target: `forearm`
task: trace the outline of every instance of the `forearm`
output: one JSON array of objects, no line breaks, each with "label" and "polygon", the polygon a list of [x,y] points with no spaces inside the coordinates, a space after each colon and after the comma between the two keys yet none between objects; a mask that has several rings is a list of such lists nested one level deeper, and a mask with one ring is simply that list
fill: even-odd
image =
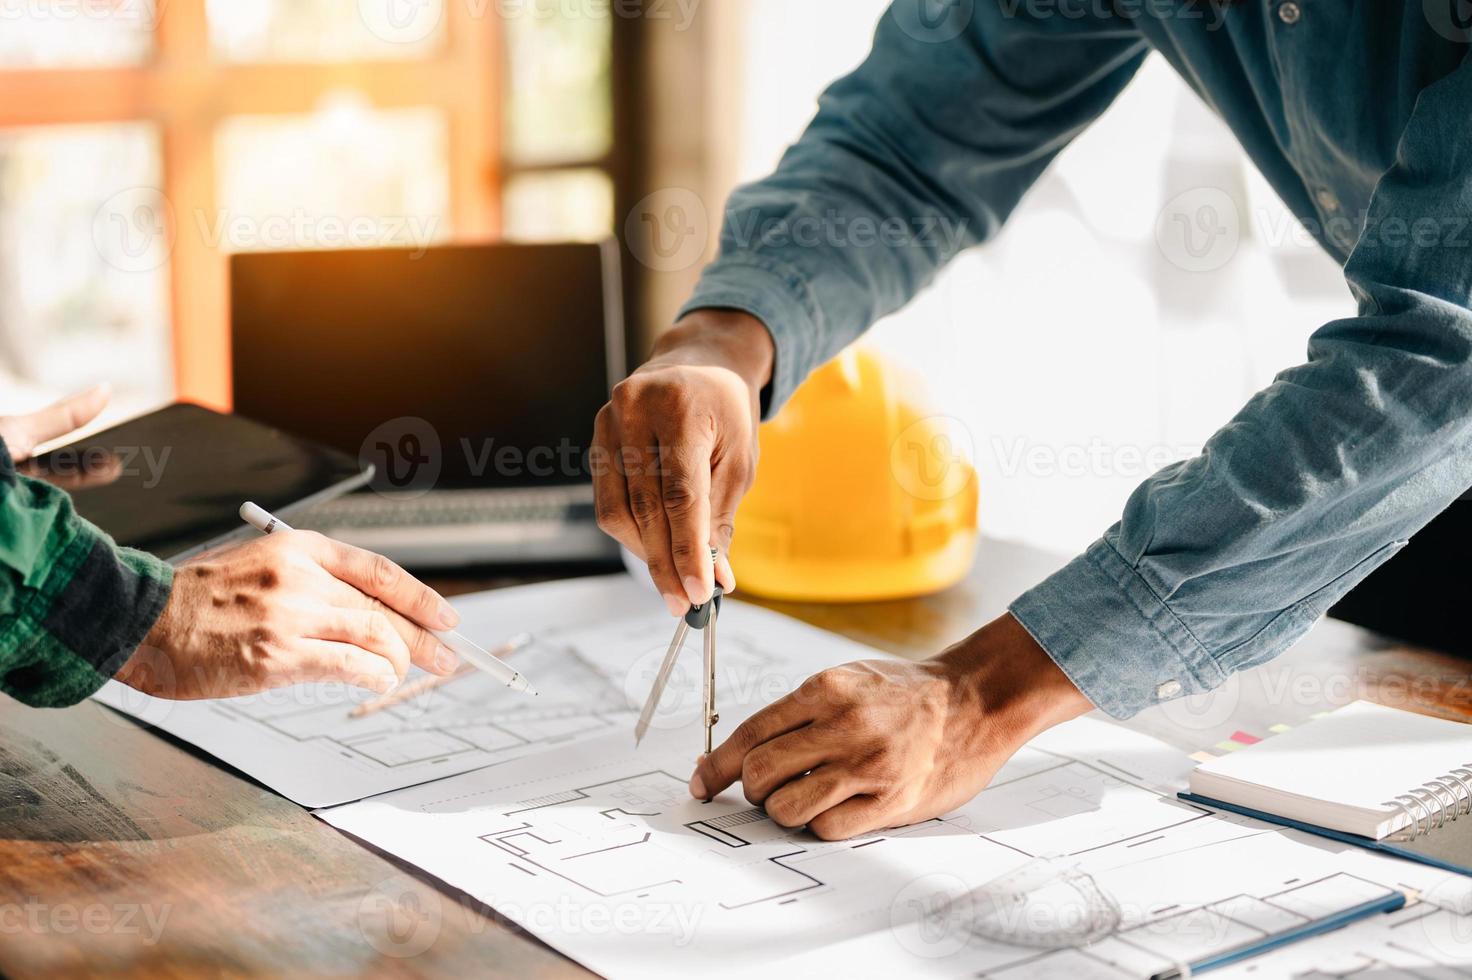
[{"label": "forearm", "polygon": [[1465,108],[1472,95],[1472,64],[1425,89],[1403,137],[1395,166],[1383,175],[1344,275],[1359,303],[1359,315],[1327,323],[1310,341],[1308,362],[1284,372],[1208,442],[1202,454],[1150,478],[1132,496],[1120,522],[1081,557],[1017,601],[1011,610],[1092,700],[1119,717],[1158,701],[1211,689],[1233,672],[1280,654],[1338,600],[1472,485],[1472,250],[1458,232],[1442,240],[1391,234],[1397,226],[1461,229],[1454,217],[1472,195],[1472,151]]},{"label": "forearm", "polygon": [[962,729],[969,733],[968,740],[952,747],[966,757],[982,759],[993,751],[995,744],[1021,744],[1046,729],[1089,712],[1094,707],[1012,615],[1005,614],[930,661],[955,679],[960,710],[975,721]]},{"label": "forearm", "polygon": [[651,360],[662,363],[721,366],[733,371],[755,390],[760,390],[770,382],[775,354],[773,339],[769,331],[761,321],[739,311],[707,308],[701,308],[687,314],[657,340]]},{"label": "forearm", "polygon": [[1408,538],[1472,485],[1471,405],[1464,404],[1472,382],[1466,366],[1412,371],[1422,392],[1445,396],[1441,406],[1424,412],[1401,396],[1382,369],[1336,363],[1338,354],[1296,369],[1260,395],[1208,444],[1202,455],[1153,476],[1133,494],[1121,520],[1082,556],[1016,601],[1011,610],[1091,699],[1117,717],[1126,717],[1154,703],[1215,688],[1234,672],[1277,656],[1309,629],[1338,599],[1399,549]]},{"label": "forearm", "polygon": [[172,584],[172,569],[165,563],[139,552],[117,548],[102,532],[76,515],[65,493],[47,484],[17,476],[9,454],[0,446],[0,691],[35,707],[59,707],[82,701],[116,673],[141,643],[166,604]]}]

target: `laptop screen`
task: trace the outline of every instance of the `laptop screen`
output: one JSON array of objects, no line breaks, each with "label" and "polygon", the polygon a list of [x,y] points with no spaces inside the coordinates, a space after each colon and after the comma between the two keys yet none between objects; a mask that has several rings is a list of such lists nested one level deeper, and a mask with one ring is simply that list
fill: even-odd
[{"label": "laptop screen", "polygon": [[245,254],[231,258],[233,408],[240,414],[349,453],[376,468],[374,489],[409,494],[435,489],[539,487],[586,483],[593,421],[624,365],[613,246],[592,244],[507,245],[436,248]]}]

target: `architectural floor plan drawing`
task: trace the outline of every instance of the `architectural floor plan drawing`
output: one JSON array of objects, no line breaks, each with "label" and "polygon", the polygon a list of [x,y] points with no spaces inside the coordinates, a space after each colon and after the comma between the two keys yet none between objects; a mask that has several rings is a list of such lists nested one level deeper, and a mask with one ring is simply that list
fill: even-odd
[{"label": "architectural floor plan drawing", "polygon": [[[1175,797],[1192,765],[1181,751],[1113,724],[1087,717],[1045,732],[1014,756],[978,797],[954,812],[909,827],[836,843],[778,826],[734,787],[707,804],[690,798],[687,785],[701,742],[699,645],[686,649],[644,744],[634,746],[633,725],[675,627],[657,596],[625,575],[506,590],[460,600],[464,631],[489,646],[522,631],[536,638],[516,662],[543,694],[527,699],[474,674],[379,714],[350,720],[349,708],[370,695],[331,686],[305,686],[239,700],[182,704],[146,698],[114,683],[97,698],[204,749],[317,812],[318,816],[485,903],[562,952],[611,978],[744,976],[763,971],[786,977],[1138,978],[1399,890],[1419,896],[1414,906],[1223,972],[1224,977],[1408,976],[1430,980],[1472,974],[1472,879],[1196,806]],[[864,646],[739,601],[722,609],[717,670],[718,738],[825,667],[877,656]]]},{"label": "architectural floor plan drawing", "polygon": [[[609,977],[724,975],[773,968],[785,976],[1136,976],[1359,902],[1401,883],[1406,866],[1240,818],[1218,816],[1161,791],[1188,764],[1162,745],[1106,723],[1085,719],[1046,733],[1007,765],[990,788],[956,813],[897,831],[833,844],[777,826],[733,791],[706,805],[688,797],[693,729],[658,731],[637,754],[617,740],[569,749],[320,812],[323,819],[463,889],[590,968]],[[979,923],[1001,910],[1037,937],[1061,935],[1077,917],[1095,914],[1100,897],[1112,919],[1108,934],[1082,949],[1049,949],[996,942]],[[1045,884],[1016,908],[985,887],[1013,871],[1057,867],[1091,887]],[[1421,870],[1421,887],[1451,877]]]},{"label": "architectural floor plan drawing", "polygon": [[1459,980],[1472,975],[1472,918],[1441,908],[1430,902],[1423,902],[1346,931],[1312,939],[1277,952],[1271,961],[1273,973],[1266,973],[1261,964],[1241,963],[1213,974],[1221,980],[1262,980],[1266,976],[1301,978],[1307,980],[1356,977],[1365,980]]},{"label": "architectural floor plan drawing", "polygon": [[251,697],[201,702],[174,702],[145,696],[112,681],[94,697],[101,702],[192,743],[304,806],[334,805],[519,757],[565,743],[631,727],[620,677],[556,636],[659,603],[628,576],[607,576],[485,593],[455,602],[463,617],[461,630],[491,649],[516,633],[531,632],[537,642],[516,655],[544,694],[534,700],[507,691],[485,677],[467,676],[404,705],[360,719],[349,719],[350,709],[374,695],[339,685],[302,685]]},{"label": "architectural floor plan drawing", "polygon": [[[535,642],[514,657],[542,694],[534,699],[508,691],[486,676],[473,673],[401,705],[361,718],[349,718],[350,709],[374,695],[340,685],[303,685],[245,698],[186,703],[149,698],[113,681],[95,696],[98,700],[190,742],[309,808],[335,805],[595,738],[631,743],[635,712],[643,703],[675,628],[659,597],[623,575],[496,591],[457,604],[464,618],[462,629],[491,648],[515,633],[531,632]],[[857,644],[756,607],[730,601],[723,612],[717,685],[729,729],[741,719],[740,704],[763,705],[786,693],[819,668],[874,654]],[[701,683],[698,639],[679,661],[652,727],[658,730],[684,725],[699,711]]]},{"label": "architectural floor plan drawing", "polygon": [[[874,654],[835,636],[815,645],[802,625],[763,610],[731,602],[721,618],[716,676],[718,703],[733,706],[720,730],[730,732],[739,706],[767,704],[796,689],[805,679],[824,667]],[[585,652],[610,682],[622,692],[626,707],[636,710],[646,701],[674,631],[673,620],[661,612],[617,618],[591,629],[573,630],[560,634],[562,641]],[[650,727],[655,730],[683,727],[701,711],[703,686],[701,640],[698,634],[691,634],[673,670]]]},{"label": "architectural floor plan drawing", "polygon": [[193,743],[306,807],[332,805],[513,759],[586,738],[623,732],[631,724],[621,691],[574,649],[549,638],[518,653],[522,663],[559,696],[531,698],[510,691],[488,676],[473,673],[399,705],[357,719],[349,711],[373,695],[341,685],[306,685],[243,698],[193,703],[168,703],[146,698],[113,682],[100,691],[98,699]]}]

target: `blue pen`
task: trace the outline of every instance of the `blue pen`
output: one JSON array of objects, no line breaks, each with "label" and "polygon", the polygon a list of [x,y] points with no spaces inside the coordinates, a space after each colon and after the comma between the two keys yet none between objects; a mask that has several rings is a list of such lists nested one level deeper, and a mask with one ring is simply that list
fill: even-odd
[{"label": "blue pen", "polygon": [[1182,980],[1186,977],[1226,966],[1261,955],[1302,940],[1327,933],[1375,915],[1396,911],[1406,906],[1408,896],[1398,891],[1393,891],[1385,896],[1362,903],[1333,914],[1323,919],[1314,921],[1238,945],[1190,963],[1184,968],[1176,967],[1154,974],[1150,980]]}]

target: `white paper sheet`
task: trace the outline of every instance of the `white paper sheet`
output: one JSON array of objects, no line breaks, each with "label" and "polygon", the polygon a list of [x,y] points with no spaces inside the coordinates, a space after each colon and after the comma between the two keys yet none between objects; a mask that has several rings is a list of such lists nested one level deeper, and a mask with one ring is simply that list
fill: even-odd
[{"label": "white paper sheet", "polygon": [[[977,799],[942,819],[856,841],[829,843],[775,826],[734,791],[704,805],[687,794],[695,729],[662,730],[637,753],[619,740],[578,746],[318,813],[327,822],[396,855],[486,903],[585,966],[609,977],[691,977],[776,971],[783,976],[1138,976],[1384,893],[1405,862],[1377,859],[1319,840],[1239,818],[1215,816],[1171,796],[1189,765],[1177,752],[1105,722],[1084,719],[1048,732],[1017,755]],[[998,943],[976,932],[960,895],[1048,854],[1087,872],[1121,909],[1117,929],[1085,949],[1052,951]],[[1061,899],[1026,911],[1065,920],[1080,910]]]},{"label": "white paper sheet", "polygon": [[[532,632],[537,642],[515,655],[517,665],[542,693],[535,699],[508,691],[486,676],[466,676],[405,704],[358,719],[349,718],[350,709],[374,695],[342,685],[301,685],[250,697],[204,702],[176,702],[152,698],[112,681],[95,698],[195,745],[308,808],[329,806],[524,757],[569,743],[610,738],[632,745],[633,712],[641,707],[676,624],[657,595],[625,574],[500,590],[455,601],[463,619],[462,631],[492,649],[516,633]],[[726,602],[721,619],[718,686],[722,702],[766,703],[782,695],[822,666],[876,654],[871,650],[776,614],[737,602]],[[699,637],[692,634],[654,723],[654,729],[687,722],[700,708]],[[725,732],[740,718],[728,711]]]},{"label": "white paper sheet", "polygon": [[[699,642],[689,643],[643,749],[634,750],[632,726],[675,626],[654,595],[625,575],[494,592],[458,601],[468,633],[490,646],[521,630],[538,636],[518,663],[544,694],[531,702],[477,679],[457,681],[421,702],[355,722],[345,716],[361,696],[322,686],[203,705],[160,702],[113,685],[98,698],[192,742],[299,802],[314,806],[361,800],[318,812],[320,817],[487,903],[567,955],[610,977],[710,977],[775,969],[783,976],[1137,977],[1398,886],[1436,895],[1434,918],[1388,917],[1334,934],[1365,963],[1465,964],[1472,881],[1234,816],[1217,816],[1173,798],[1191,766],[1181,752],[1107,722],[1083,719],[1043,734],[1015,757],[978,798],[947,817],[855,841],[832,843],[776,827],[735,788],[707,805],[691,800],[686,787],[700,743]],[[826,666],[877,655],[870,649],[761,609],[732,601],[721,614],[718,668],[720,735]],[[1081,949],[1051,950],[998,942],[978,925],[976,888],[1046,857],[1084,873],[1120,910],[1107,936]],[[1256,976],[1283,976],[1278,967],[1342,965],[1322,943],[1253,961]],[[1063,922],[1087,910],[1078,893],[1054,888],[1016,914]]]},{"label": "white paper sheet", "polygon": [[624,574],[484,593],[454,603],[463,616],[462,631],[492,649],[519,632],[531,631],[538,642],[515,655],[518,665],[544,693],[534,700],[508,691],[486,676],[466,676],[401,706],[359,719],[348,718],[350,709],[375,695],[339,684],[301,685],[249,697],[202,702],[176,702],[148,697],[112,681],[96,695],[97,700],[190,742],[296,802],[311,807],[333,805],[532,754],[563,743],[624,731],[631,724],[622,687],[557,636],[634,608],[659,607],[658,600]]},{"label": "white paper sheet", "polygon": [[1443,909],[1429,901],[1357,924],[1353,928],[1303,941],[1274,953],[1271,960],[1236,964],[1211,975],[1220,980],[1261,980],[1265,977],[1329,978],[1354,976],[1360,978],[1420,980],[1451,980],[1472,975],[1472,918]]}]

